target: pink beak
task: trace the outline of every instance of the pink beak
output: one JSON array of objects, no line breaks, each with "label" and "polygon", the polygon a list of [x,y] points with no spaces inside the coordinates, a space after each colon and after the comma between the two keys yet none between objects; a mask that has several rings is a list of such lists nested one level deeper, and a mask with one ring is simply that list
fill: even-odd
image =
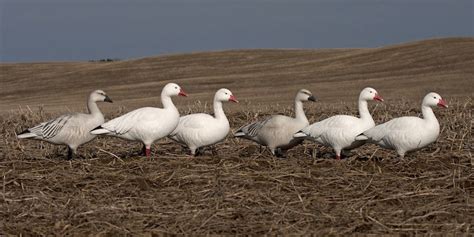
[{"label": "pink beak", "polygon": [[234,95],[230,95],[229,101],[236,102],[234,103],[239,103],[239,102]]},{"label": "pink beak", "polygon": [[440,107],[444,108],[448,108],[447,102],[443,99],[439,99],[439,101],[437,105]]},{"label": "pink beak", "polygon": [[180,91],[178,95],[181,96],[187,97],[188,96],[184,90],[182,89],[180,89]]},{"label": "pink beak", "polygon": [[382,102],[385,100],[377,93],[376,93],[373,99],[378,101]]}]

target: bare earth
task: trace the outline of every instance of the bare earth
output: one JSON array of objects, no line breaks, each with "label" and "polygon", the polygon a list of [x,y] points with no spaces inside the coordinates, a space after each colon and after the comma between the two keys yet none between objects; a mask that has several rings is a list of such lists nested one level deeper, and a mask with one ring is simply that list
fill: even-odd
[{"label": "bare earth", "polygon": [[[69,62],[0,64],[0,175],[0,234],[80,235],[97,234],[146,234],[167,233],[190,234],[419,234],[474,233],[474,174],[473,143],[472,139],[474,99],[474,38],[450,38],[429,40],[373,49],[273,50],[242,50],[174,55],[106,63],[96,62]],[[287,159],[272,158],[268,152],[249,142],[231,138],[209,149],[200,157],[189,157],[186,150],[166,139],[155,144],[151,160],[136,155],[141,145],[112,138],[99,138],[79,149],[80,158],[66,162],[64,148],[40,142],[17,140],[15,134],[32,125],[69,111],[84,111],[87,95],[94,89],[103,89],[112,97],[114,104],[100,104],[108,119],[142,106],[160,106],[159,97],[162,86],[169,82],[178,82],[191,96],[174,99],[182,114],[211,111],[210,102],[215,91],[222,87],[229,88],[242,103],[225,105],[233,129],[254,120],[276,113],[292,115],[292,99],[297,89],[310,89],[320,101],[304,105],[311,123],[336,114],[357,114],[356,99],[362,87],[373,86],[387,100],[383,103],[370,103],[370,109],[378,124],[394,117],[420,114],[420,100],[429,91],[439,92],[449,103],[449,110],[434,109],[443,129],[437,142],[401,160],[392,152],[368,144],[355,150],[345,160],[337,161],[326,157],[334,155],[330,149],[308,142],[289,151]]]}]

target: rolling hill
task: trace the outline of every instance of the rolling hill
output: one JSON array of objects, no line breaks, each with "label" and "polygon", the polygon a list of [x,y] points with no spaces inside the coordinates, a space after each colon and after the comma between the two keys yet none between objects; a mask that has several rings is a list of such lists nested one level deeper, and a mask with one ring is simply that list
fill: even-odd
[{"label": "rolling hill", "polygon": [[307,88],[317,95],[321,103],[337,103],[341,101],[353,101],[361,89],[366,86],[373,86],[388,100],[410,99],[419,100],[427,91],[437,91],[448,99],[463,96],[473,96],[474,82],[474,38],[445,38],[413,42],[378,48],[348,49],[319,49],[311,50],[289,49],[270,49],[236,50],[169,55],[113,62],[56,62],[34,63],[0,63],[0,108],[2,112],[26,106],[34,107],[41,105],[50,110],[65,108],[83,108],[88,92],[99,88],[105,90],[117,104],[104,106],[106,110],[120,106],[131,108],[157,104],[162,86],[168,82],[178,82],[191,96],[186,99],[176,99],[177,104],[192,104],[199,100],[206,102],[210,100],[216,89],[223,87],[231,89],[238,98],[252,106],[277,103],[291,104],[293,94],[300,88]]}]

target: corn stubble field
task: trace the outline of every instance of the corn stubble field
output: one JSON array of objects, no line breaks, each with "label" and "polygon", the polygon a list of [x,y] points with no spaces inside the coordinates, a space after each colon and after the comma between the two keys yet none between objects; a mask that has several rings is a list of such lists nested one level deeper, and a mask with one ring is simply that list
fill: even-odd
[{"label": "corn stubble field", "polygon": [[[157,57],[108,63],[85,63],[1,64],[0,165],[0,228],[4,234],[20,234],[61,235],[163,233],[196,234],[328,234],[332,233],[413,234],[473,233],[474,213],[474,184],[472,151],[474,51],[474,38],[453,38],[424,41],[374,49],[299,50],[248,50],[189,54]],[[370,103],[370,109],[377,124],[395,117],[420,114],[421,98],[430,90],[439,92],[449,103],[449,109],[434,109],[441,125],[441,133],[437,142],[400,160],[394,153],[369,144],[353,151],[342,161],[332,160],[332,150],[308,141],[289,151],[286,159],[273,158],[268,151],[250,142],[229,137],[226,141],[206,150],[202,157],[190,157],[184,148],[165,139],[154,144],[151,159],[137,156],[142,145],[113,138],[101,137],[79,148],[79,158],[66,162],[64,148],[36,141],[18,141],[15,133],[67,111],[83,111],[86,95],[95,88],[104,89],[116,102],[111,105],[100,104],[108,119],[139,107],[158,104],[160,89],[169,81],[177,82],[188,91],[191,97],[175,100],[182,114],[212,110],[208,105],[216,89],[227,86],[242,103],[224,105],[233,129],[256,119],[277,113],[292,114],[292,97],[298,88],[308,88],[319,98],[318,102],[305,104],[308,120],[315,122],[336,114],[357,114],[356,97],[364,86],[373,86],[387,100],[383,103]]]}]

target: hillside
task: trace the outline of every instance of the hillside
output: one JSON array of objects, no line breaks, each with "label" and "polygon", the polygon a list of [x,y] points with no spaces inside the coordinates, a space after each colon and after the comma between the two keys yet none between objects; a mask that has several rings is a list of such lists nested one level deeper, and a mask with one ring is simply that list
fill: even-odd
[{"label": "hillside", "polygon": [[[4,182],[0,197],[0,233],[7,235],[112,235],[290,235],[433,235],[438,236],[473,235],[474,168],[472,131],[474,104],[474,38],[430,40],[372,49],[276,50],[240,50],[173,55],[107,63],[91,62],[0,64],[0,173]],[[189,156],[188,149],[168,139],[160,139],[153,144],[151,158],[140,157],[141,144],[104,135],[80,147],[76,158],[66,162],[65,147],[37,141],[17,139],[18,133],[68,110],[84,109],[85,99],[91,90],[102,87],[116,102],[101,104],[108,120],[134,108],[157,104],[162,86],[168,81],[176,81],[186,89],[191,97],[175,99],[182,114],[209,110],[209,102],[216,88],[229,87],[242,103],[224,106],[233,113],[226,113],[232,130],[224,141],[205,149],[200,157]],[[437,141],[399,160],[395,152],[370,144],[351,150],[340,160],[335,160],[333,150],[308,140],[288,151],[286,159],[277,158],[256,143],[232,137],[235,130],[245,124],[277,112],[292,114],[292,97],[297,89],[303,87],[311,90],[321,100],[305,105],[306,116],[311,123],[339,114],[357,115],[356,97],[362,87],[370,85],[378,89],[387,102],[370,104],[371,113],[377,125],[396,117],[419,114],[420,98],[429,90],[436,90],[449,102],[449,109],[433,109],[440,125],[440,133]],[[37,109],[44,104],[44,110],[35,111],[17,110],[18,106]]]},{"label": "hillside", "polygon": [[208,102],[217,88],[224,87],[230,88],[239,99],[252,105],[282,103],[291,105],[291,98],[298,88],[307,88],[317,95],[321,103],[336,103],[342,101],[353,101],[362,87],[373,86],[388,100],[409,99],[419,100],[426,92],[434,90],[448,98],[473,95],[474,69],[474,38],[449,38],[428,40],[378,48],[364,49],[324,49],[310,50],[276,49],[237,50],[170,55],[114,62],[68,62],[0,64],[0,108],[3,112],[23,106],[35,107],[42,104],[49,110],[60,108],[83,108],[85,99],[90,91],[98,88],[106,90],[116,103],[105,106],[106,110],[117,106],[136,107],[156,104],[162,87],[166,82],[178,82],[191,96],[186,99],[176,99],[177,104],[191,104],[198,100]]}]

